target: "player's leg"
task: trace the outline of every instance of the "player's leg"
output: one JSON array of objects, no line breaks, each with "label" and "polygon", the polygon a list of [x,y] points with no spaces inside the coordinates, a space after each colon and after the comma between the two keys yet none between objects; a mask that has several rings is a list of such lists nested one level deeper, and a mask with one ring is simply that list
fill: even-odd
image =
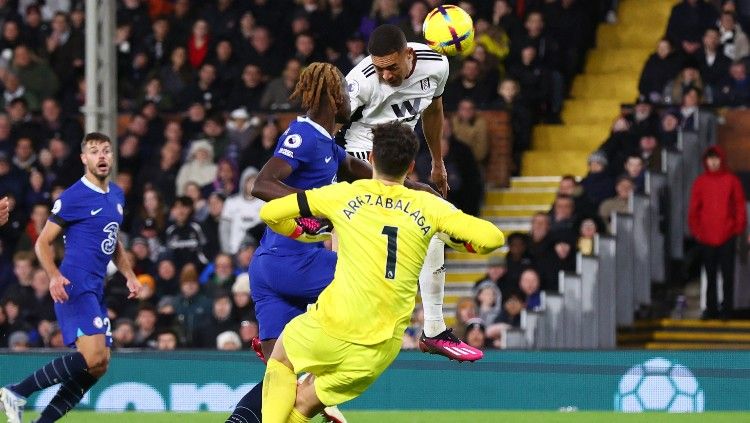
[{"label": "player's leg", "polygon": [[433,236],[429,244],[422,269],[419,278],[420,293],[422,300],[424,312],[424,332],[427,337],[434,337],[446,330],[446,326],[443,314],[443,305],[445,278],[444,257],[444,251],[445,245],[437,236]]},{"label": "player's leg", "polygon": [[430,353],[442,355],[452,360],[465,361],[475,361],[483,358],[483,352],[462,342],[452,333],[452,329],[447,329],[443,317],[443,304],[445,280],[444,253],[445,243],[434,235],[429,244],[423,267],[419,277],[420,292],[424,313],[424,328],[419,344],[421,351]]},{"label": "player's leg", "polygon": [[262,402],[263,423],[286,423],[289,419],[294,407],[297,389],[297,379],[293,369],[292,365],[287,356],[282,342],[278,342],[275,347],[268,361],[266,370],[263,381]]},{"label": "player's leg", "polygon": [[[18,383],[6,386],[0,390],[0,400],[10,423],[20,422],[23,408],[27,397],[35,392],[42,390],[59,383],[63,383],[74,378],[87,371],[89,364],[82,351],[77,351],[51,361]],[[72,347],[83,330],[90,330],[93,322],[93,316],[97,315],[98,305],[95,294],[91,293],[77,294],[70,284],[68,289],[69,300],[64,303],[55,305],[55,310],[65,343]],[[81,280],[79,277],[72,280]]]},{"label": "player's leg", "polygon": [[112,340],[111,335],[111,324],[107,317],[107,310],[102,301],[103,292],[98,297],[92,293],[86,293],[78,300],[76,308],[81,316],[89,316],[82,318],[78,325],[83,335],[78,337],[75,342],[77,350],[83,355],[87,365],[87,370],[79,372],[70,379],[63,382],[55,395],[42,412],[36,423],[49,423],[57,421],[78,404],[83,397],[107,371],[111,355],[110,348]]}]

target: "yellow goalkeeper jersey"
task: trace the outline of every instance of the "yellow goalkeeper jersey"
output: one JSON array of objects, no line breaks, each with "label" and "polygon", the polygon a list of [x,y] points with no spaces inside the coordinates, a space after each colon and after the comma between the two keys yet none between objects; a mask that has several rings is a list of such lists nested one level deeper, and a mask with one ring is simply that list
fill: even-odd
[{"label": "yellow goalkeeper jersey", "polygon": [[400,185],[389,185],[373,178],[350,183],[339,183],[270,201],[261,211],[261,218],[274,230],[284,235],[292,234],[296,226],[293,219],[300,216],[300,207],[305,214],[331,219],[338,237],[338,259],[333,282],[320,294],[317,303],[308,311],[314,314],[324,331],[332,337],[357,344],[372,345],[403,334],[414,308],[419,276],[431,237],[437,232],[443,232],[455,238],[472,243],[474,250],[480,253],[487,253],[501,246],[505,240],[503,234],[494,224],[463,213],[445,200],[425,192],[412,190]]}]

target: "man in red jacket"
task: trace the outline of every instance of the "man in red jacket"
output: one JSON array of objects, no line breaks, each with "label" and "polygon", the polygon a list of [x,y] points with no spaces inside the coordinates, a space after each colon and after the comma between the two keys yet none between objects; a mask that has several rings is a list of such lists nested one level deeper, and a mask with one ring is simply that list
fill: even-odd
[{"label": "man in red jacket", "polygon": [[716,280],[718,267],[720,267],[723,281],[723,297],[721,318],[729,318],[732,311],[736,236],[744,233],[746,222],[745,196],[740,181],[727,167],[723,150],[717,146],[707,148],[703,156],[704,171],[693,184],[688,217],[690,231],[701,247],[701,258],[707,274],[706,308],[702,318],[718,318]]}]

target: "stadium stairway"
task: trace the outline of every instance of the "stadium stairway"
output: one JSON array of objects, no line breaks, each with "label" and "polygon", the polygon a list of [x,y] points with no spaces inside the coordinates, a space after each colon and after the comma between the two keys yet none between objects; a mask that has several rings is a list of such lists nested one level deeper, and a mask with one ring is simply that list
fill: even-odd
[{"label": "stadium stairway", "polygon": [[727,349],[750,349],[750,321],[742,320],[727,321],[717,320],[703,320],[689,319],[683,320],[667,319],[637,321],[632,327],[618,329],[617,342],[619,348],[634,348],[678,350]]},{"label": "stadium stairway", "polygon": [[[633,102],[637,95],[637,87],[641,69],[663,33],[653,28],[665,28],[672,6],[678,0],[620,0],[617,24],[600,24],[597,33],[597,46],[588,53],[584,73],[576,77],[570,91],[571,98],[565,101],[562,113],[563,125],[537,125],[533,130],[532,149],[524,153],[520,177],[512,178],[510,188],[488,190],[482,216],[494,222],[506,233],[529,231],[530,216],[536,211],[549,209],[560,176],[564,174],[585,176],[587,156],[600,145],[607,136],[612,122],[620,112],[620,104]],[[474,282],[484,275],[487,258],[449,251],[446,257],[446,295],[444,311],[447,323],[451,326],[455,321],[455,307],[457,299],[471,295]]]}]

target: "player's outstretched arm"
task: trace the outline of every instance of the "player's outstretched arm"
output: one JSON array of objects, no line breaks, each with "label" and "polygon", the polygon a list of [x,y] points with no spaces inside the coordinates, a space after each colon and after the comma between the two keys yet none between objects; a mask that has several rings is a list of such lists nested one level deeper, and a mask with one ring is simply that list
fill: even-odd
[{"label": "player's outstretched arm", "polygon": [[267,201],[283,197],[290,194],[301,192],[301,190],[290,186],[281,182],[285,179],[293,172],[292,167],[285,161],[277,157],[272,157],[262,168],[257,177],[252,191],[252,195],[262,200]]},{"label": "player's outstretched arm", "polygon": [[443,122],[444,116],[443,109],[442,96],[434,99],[422,114],[422,123],[424,135],[431,154],[432,162],[431,180],[437,187],[441,194],[446,197],[449,189],[447,174],[443,160],[441,143]]},{"label": "player's outstretched arm", "polygon": [[450,237],[453,241],[445,243],[450,245],[453,243],[462,243],[468,252],[475,252],[481,254],[487,254],[495,250],[504,244],[504,235],[496,225],[490,222],[464,213],[457,209],[456,212],[443,217],[440,222],[439,229]]},{"label": "player's outstretched arm", "polygon": [[68,300],[68,296],[64,287],[70,283],[60,272],[55,262],[55,254],[53,246],[54,242],[61,233],[63,228],[58,224],[51,221],[47,221],[40,234],[35,245],[35,251],[40,264],[50,278],[50,293],[53,300],[57,303],[61,303]]},{"label": "player's outstretched arm", "polygon": [[112,258],[114,263],[118,269],[126,278],[128,288],[130,292],[127,299],[132,299],[137,297],[141,289],[141,285],[133,271],[132,264],[128,258],[126,251],[122,244],[118,239],[116,248]]},{"label": "player's outstretched arm", "polygon": [[272,230],[280,234],[302,242],[320,242],[330,238],[333,226],[328,219],[312,216],[305,191],[270,201],[261,208],[260,217]]}]

